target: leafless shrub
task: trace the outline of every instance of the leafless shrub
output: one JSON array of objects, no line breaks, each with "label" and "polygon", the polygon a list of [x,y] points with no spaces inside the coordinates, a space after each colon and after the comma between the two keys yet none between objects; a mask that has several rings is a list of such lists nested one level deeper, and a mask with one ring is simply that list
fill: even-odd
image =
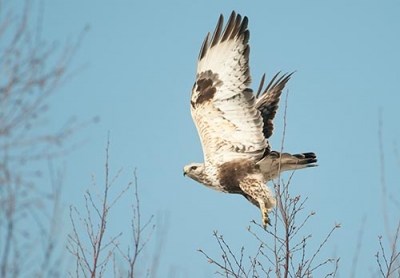
[{"label": "leafless shrub", "polygon": [[[396,277],[400,277],[400,253],[398,245],[400,233],[400,221],[398,217],[398,213],[395,214],[396,218],[395,223],[397,223],[394,234],[392,234],[392,230],[390,218],[391,214],[388,212],[392,211],[389,207],[390,205],[394,207],[394,211],[399,211],[400,209],[399,200],[393,197],[398,195],[389,193],[388,190],[385,177],[385,158],[383,134],[383,127],[382,110],[379,111],[379,124],[378,135],[379,141],[381,182],[382,202],[383,215],[385,232],[386,232],[386,237],[387,245],[383,241],[384,237],[381,235],[378,236],[379,246],[380,251],[377,252],[375,256],[381,276],[385,278]],[[400,171],[400,156],[397,150],[396,144],[393,145],[393,152],[399,169]]]},{"label": "leafless shrub", "polygon": [[[214,259],[202,250],[199,250],[208,260],[212,264],[216,265],[218,269],[216,273],[226,277],[316,277],[335,277],[338,269],[339,259],[332,258],[320,259],[319,256],[321,251],[329,240],[333,232],[340,227],[340,224],[334,224],[315,251],[310,252],[307,243],[312,239],[312,233],[305,233],[306,223],[316,214],[312,211],[302,216],[307,199],[300,196],[292,196],[290,192],[290,184],[294,173],[293,172],[288,181],[274,183],[275,193],[277,200],[277,207],[273,210],[275,219],[273,227],[265,231],[262,226],[254,221],[248,228],[251,235],[258,241],[259,245],[253,256],[248,256],[248,260],[244,260],[244,246],[240,251],[240,255],[235,255],[222,235],[214,231],[214,236],[222,253],[222,261]],[[281,152],[283,151],[286,126],[286,117],[287,99],[286,97],[284,119],[284,129]],[[324,271],[322,268],[329,265],[333,266],[331,271]],[[318,274],[314,273],[318,270]],[[327,274],[320,274],[323,272]]]},{"label": "leafless shrub", "polygon": [[[132,278],[136,275],[138,258],[141,253],[151,238],[153,234],[155,227],[153,223],[153,215],[143,224],[142,219],[140,208],[140,201],[138,191],[138,186],[136,172],[135,170],[134,177],[135,204],[132,205],[133,217],[131,223],[131,229],[133,241],[133,249],[128,245],[126,251],[123,250],[118,243],[114,243],[119,253],[128,265],[128,269],[126,273],[119,267],[114,263],[114,269],[118,271],[118,275],[114,275],[117,277],[127,277]],[[153,263],[153,269],[148,268],[146,271],[146,277],[149,277],[150,273],[153,272],[153,278],[157,268]]]},{"label": "leafless shrub", "polygon": [[390,257],[387,257],[387,251],[385,251],[384,245],[382,241],[382,236],[377,237],[379,240],[380,252],[378,251],[375,256],[376,256],[376,260],[379,267],[379,271],[383,278],[395,277],[396,273],[398,278],[400,276],[400,266],[399,261],[400,257],[400,253],[397,249],[397,244],[399,239],[400,229],[400,220],[391,243],[390,244]]},{"label": "leafless shrub", "polygon": [[[76,258],[76,267],[75,272],[69,272],[71,277],[108,277],[111,269],[114,271],[114,277],[135,277],[137,269],[138,261],[139,256],[149,241],[155,228],[153,221],[153,216],[143,223],[140,207],[140,203],[136,171],[134,173],[134,180],[129,182],[126,186],[115,193],[112,190],[123,169],[120,169],[117,173],[111,180],[109,176],[109,142],[108,140],[106,151],[105,176],[105,182],[104,189],[100,189],[92,177],[92,182],[93,190],[87,190],[84,195],[85,203],[85,213],[81,212],[74,206],[70,206],[70,217],[72,225],[72,232],[69,236],[68,245],[68,250]],[[132,207],[133,215],[131,224],[133,243],[133,247],[127,246],[127,252],[120,245],[119,240],[123,233],[121,232],[116,235],[108,235],[107,223],[111,210],[123,195],[128,194],[132,189],[132,184],[134,192],[135,202]],[[121,267],[117,262],[117,256],[121,256],[126,263]],[[86,235],[89,239],[89,245],[87,246],[84,241]],[[150,272],[155,270],[148,269],[145,276],[149,276]],[[142,267],[138,270],[143,271]]]},{"label": "leafless shrub", "polygon": [[[199,250],[210,262],[218,267],[216,273],[226,277],[315,277],[315,272],[322,267],[329,265],[333,265],[332,270],[327,273],[323,276],[318,275],[317,277],[335,277],[338,269],[339,259],[332,258],[322,259],[318,257],[334,231],[341,226],[336,223],[328,232],[315,251],[310,252],[307,243],[312,239],[312,234],[302,235],[307,222],[316,213],[312,212],[303,217],[300,213],[304,208],[305,200],[301,201],[300,196],[292,197],[286,192],[277,195],[279,206],[275,210],[275,222],[274,227],[265,231],[262,226],[254,221],[248,228],[249,233],[260,242],[254,255],[250,256],[245,260],[244,247],[241,248],[239,255],[235,255],[228,244],[218,232],[214,232],[214,236],[222,253],[221,257],[222,261],[214,259],[201,249]],[[284,185],[286,191],[289,182]],[[255,226],[258,231],[253,231]],[[268,233],[269,237],[264,236]]]},{"label": "leafless shrub", "polygon": [[[61,269],[55,251],[57,239],[55,231],[60,207],[59,199],[61,192],[63,170],[58,170],[56,159],[75,147],[64,143],[75,131],[88,123],[79,123],[73,119],[69,120],[64,127],[55,132],[49,132],[47,125],[48,100],[73,73],[67,69],[82,39],[82,35],[73,43],[67,43],[61,48],[42,39],[41,34],[41,12],[36,23],[31,17],[33,8],[28,0],[24,7],[16,12],[4,10],[0,0],[0,170],[0,277],[34,276],[39,277],[49,276],[58,277]],[[46,167],[51,175],[50,182],[44,178]]]}]

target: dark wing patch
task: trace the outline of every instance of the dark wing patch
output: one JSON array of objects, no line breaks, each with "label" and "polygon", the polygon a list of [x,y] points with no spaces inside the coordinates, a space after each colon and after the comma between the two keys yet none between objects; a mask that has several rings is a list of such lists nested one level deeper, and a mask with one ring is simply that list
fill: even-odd
[{"label": "dark wing patch", "polygon": [[265,78],[265,73],[261,80],[260,85],[256,97],[258,98],[257,102],[256,107],[261,113],[263,120],[264,125],[263,127],[263,131],[265,138],[269,138],[273,133],[274,126],[273,124],[273,120],[276,115],[277,110],[279,106],[280,97],[283,90],[286,84],[290,79],[293,73],[285,74],[278,78],[280,72],[278,72],[272,79],[263,92],[262,90]]},{"label": "dark wing patch", "polygon": [[207,71],[202,73],[198,75],[198,77],[194,85],[193,91],[197,96],[198,97],[191,101],[191,104],[193,108],[197,105],[201,104],[210,100],[213,98],[216,92],[218,87],[222,86],[223,83],[219,78],[218,74],[215,74],[210,70]]},{"label": "dark wing patch", "polygon": [[216,91],[216,87],[214,85],[212,80],[210,79],[203,78],[196,81],[196,91],[199,92],[198,99],[197,97],[196,104],[200,104],[209,100],[212,99]]}]

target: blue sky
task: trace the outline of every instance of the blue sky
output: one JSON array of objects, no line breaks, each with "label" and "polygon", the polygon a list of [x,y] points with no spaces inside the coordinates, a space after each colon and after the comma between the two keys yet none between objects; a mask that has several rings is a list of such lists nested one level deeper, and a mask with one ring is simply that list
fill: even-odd
[{"label": "blue sky", "polygon": [[[304,229],[304,234],[313,233],[309,252],[317,246],[335,223],[341,223],[322,253],[321,258],[340,256],[339,277],[349,277],[363,218],[365,222],[356,277],[372,277],[377,268],[374,255],[378,249],[378,234],[386,235],[383,223],[378,135],[379,110],[382,110],[386,184],[392,196],[399,196],[399,165],[393,150],[395,142],[400,143],[399,117],[400,93],[398,83],[400,72],[399,1],[253,1],[116,1],[112,4],[98,1],[75,1],[43,0],[43,36],[46,40],[64,42],[76,38],[86,26],[90,28],[74,58],[71,68],[85,67],[76,76],[63,85],[49,103],[49,126],[55,129],[72,115],[84,120],[98,115],[100,122],[80,131],[72,140],[87,142],[65,158],[66,174],[63,200],[65,207],[65,231],[69,231],[68,204],[83,208],[83,193],[91,184],[91,174],[101,184],[104,177],[105,145],[110,132],[110,171],[115,174],[122,166],[123,172],[118,180],[122,187],[133,175],[133,169],[137,169],[142,208],[145,217],[155,214],[155,224],[164,223],[165,229],[156,233],[144,254],[144,260],[153,258],[157,240],[164,241],[160,256],[159,277],[200,277],[210,277],[216,269],[196,250],[200,248],[217,258],[221,255],[212,234],[217,229],[239,254],[240,246],[248,246],[249,255],[254,253],[255,239],[245,230],[251,220],[260,220],[260,212],[242,197],[217,193],[182,176],[182,168],[186,163],[203,161],[201,145],[190,115],[189,102],[200,46],[207,32],[213,31],[220,13],[228,18],[232,10],[249,17],[250,41],[250,63],[254,89],[265,71],[270,78],[278,71],[295,72],[287,87],[289,91],[285,150],[293,153],[313,151],[318,155],[320,167],[296,172],[292,184],[292,194],[308,198],[305,211],[317,211],[316,215]],[[110,232],[125,232],[121,244],[128,244],[130,219],[126,212],[133,202],[133,197],[124,197],[112,213]],[[283,100],[275,122],[276,129],[270,144],[279,150],[283,129]],[[398,206],[392,206],[390,220],[394,225],[399,221]]]}]

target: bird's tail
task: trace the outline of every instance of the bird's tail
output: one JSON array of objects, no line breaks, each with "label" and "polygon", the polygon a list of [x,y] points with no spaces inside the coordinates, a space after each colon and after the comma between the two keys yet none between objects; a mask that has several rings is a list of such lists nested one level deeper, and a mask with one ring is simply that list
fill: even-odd
[{"label": "bird's tail", "polygon": [[278,177],[280,172],[300,169],[308,167],[313,167],[317,166],[317,159],[315,153],[310,152],[297,154],[281,153],[273,151],[257,163],[260,167],[261,171],[263,174],[266,180],[270,180],[274,179]]}]

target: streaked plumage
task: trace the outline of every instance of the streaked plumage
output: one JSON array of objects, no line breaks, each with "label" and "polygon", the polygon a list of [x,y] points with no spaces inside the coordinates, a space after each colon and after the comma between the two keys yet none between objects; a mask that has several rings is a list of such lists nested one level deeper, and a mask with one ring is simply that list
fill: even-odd
[{"label": "streaked plumage", "polygon": [[192,90],[192,94],[190,104],[192,116],[201,140],[204,157],[204,163],[192,163],[184,167],[184,174],[197,181],[215,190],[228,193],[241,194],[252,203],[261,209],[264,228],[269,221],[268,213],[277,202],[266,182],[279,176],[279,172],[314,166],[317,160],[314,153],[306,153],[293,155],[272,151],[267,139],[273,134],[273,120],[276,114],[281,93],[292,74],[285,74],[279,77],[279,73],[275,75],[269,84],[263,89],[265,75],[263,76],[256,97],[249,87],[251,80],[248,62],[249,58],[249,32],[247,28],[248,20],[233,11],[223,31],[223,18],[221,14],[212,38],[208,33],[201,48],[198,60],[196,80]]}]

